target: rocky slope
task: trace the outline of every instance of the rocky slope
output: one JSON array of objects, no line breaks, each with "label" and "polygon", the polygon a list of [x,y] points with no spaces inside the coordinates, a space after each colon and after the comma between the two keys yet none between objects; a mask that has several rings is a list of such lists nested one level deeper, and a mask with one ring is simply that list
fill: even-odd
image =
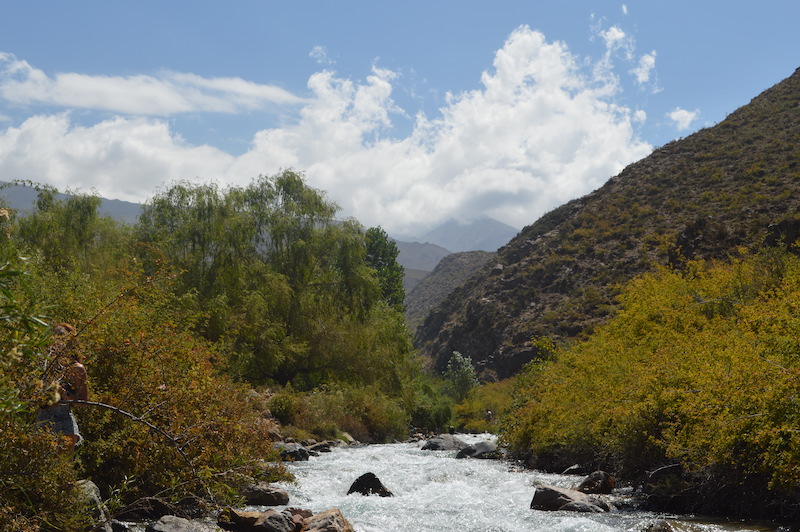
[{"label": "rocky slope", "polygon": [[434,271],[424,277],[407,293],[405,301],[406,307],[405,317],[409,329],[413,332],[423,320],[430,310],[440,303],[456,288],[465,281],[496,254],[484,251],[471,251],[451,254],[441,259]]},{"label": "rocky slope", "polygon": [[532,337],[549,337],[559,341],[582,336],[613,312],[617,285],[660,264],[678,265],[691,258],[725,258],[743,246],[751,247],[795,236],[800,228],[800,70],[754,99],[718,124],[656,150],[648,157],[629,166],[596,191],[550,212],[523,230],[497,253],[496,259],[487,264],[436,307],[416,330],[415,345],[442,371],[454,349],[472,358],[479,371],[490,371],[502,378],[513,374],[539,354]]}]

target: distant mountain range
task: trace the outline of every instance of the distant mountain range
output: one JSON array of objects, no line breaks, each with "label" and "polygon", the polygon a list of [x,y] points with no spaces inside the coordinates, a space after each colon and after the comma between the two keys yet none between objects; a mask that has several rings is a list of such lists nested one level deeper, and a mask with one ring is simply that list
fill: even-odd
[{"label": "distant mountain range", "polygon": [[440,246],[453,252],[476,251],[483,251],[494,252],[506,244],[520,231],[504,223],[488,217],[482,217],[465,222],[450,220],[435,228],[416,240],[422,242],[429,242]]},{"label": "distant mountain range", "polygon": [[[10,207],[24,213],[33,210],[39,193],[32,187],[0,181],[0,200]],[[101,198],[100,214],[127,223],[134,223],[137,219],[141,210],[141,204],[117,200]],[[57,196],[60,199],[66,199],[68,195],[60,192]]]},{"label": "distant mountain range", "polygon": [[[408,299],[414,289],[429,273],[433,272],[442,259],[452,253],[469,252],[494,252],[505,244],[518,233],[518,230],[508,225],[488,217],[482,217],[468,222],[448,221],[418,238],[395,239],[399,254],[397,260],[405,269],[404,286]],[[411,303],[416,313],[423,312],[423,302],[415,301]],[[435,277],[440,281],[448,274],[446,270]],[[434,301],[426,297],[424,301]],[[445,282],[444,285],[450,286],[450,282]],[[465,279],[461,276],[459,282]],[[429,282],[427,288],[432,288]],[[439,294],[439,289],[434,290]]]}]

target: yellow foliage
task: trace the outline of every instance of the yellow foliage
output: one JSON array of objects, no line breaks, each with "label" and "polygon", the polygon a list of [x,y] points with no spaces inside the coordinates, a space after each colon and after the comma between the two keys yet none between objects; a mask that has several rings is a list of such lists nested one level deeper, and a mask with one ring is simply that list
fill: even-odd
[{"label": "yellow foliage", "polygon": [[636,474],[668,463],[679,463],[685,472],[702,474],[718,483],[761,482],[763,489],[793,492],[800,478],[800,330],[800,258],[774,249],[728,263],[692,263],[684,272],[665,269],[634,279],[621,294],[621,311],[584,342],[560,350],[552,362],[531,367],[518,379],[517,394],[519,399],[503,426],[505,438],[516,448],[560,465],[576,461],[613,468],[620,474]]}]

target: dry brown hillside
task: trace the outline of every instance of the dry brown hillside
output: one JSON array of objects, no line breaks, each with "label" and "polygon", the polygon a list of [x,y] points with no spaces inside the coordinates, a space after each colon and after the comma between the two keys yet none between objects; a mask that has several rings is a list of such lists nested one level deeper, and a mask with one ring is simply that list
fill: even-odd
[{"label": "dry brown hillside", "polygon": [[766,91],[716,125],[661,147],[644,159],[627,167],[596,191],[546,214],[498,251],[497,257],[453,292],[430,313],[415,333],[415,345],[442,370],[454,349],[472,358],[479,370],[490,370],[501,377],[513,374],[538,354],[530,338],[544,336],[559,340],[579,337],[613,312],[617,285],[659,264],[679,264],[686,258],[724,258],[741,246],[756,247],[796,231],[800,217],[800,69],[789,78]]}]

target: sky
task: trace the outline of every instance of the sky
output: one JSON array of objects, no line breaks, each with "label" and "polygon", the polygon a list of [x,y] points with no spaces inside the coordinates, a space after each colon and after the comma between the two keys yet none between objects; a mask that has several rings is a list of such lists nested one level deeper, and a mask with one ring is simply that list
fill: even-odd
[{"label": "sky", "polygon": [[800,67],[800,3],[796,0],[744,2],[709,0],[634,1],[408,0],[403,2],[238,0],[229,2],[169,0],[55,2],[30,0],[0,2],[0,181],[29,180],[67,191],[97,193],[107,198],[143,203],[179,180],[239,187],[288,169],[302,173],[308,183],[341,207],[340,217],[354,217],[366,227],[380,226],[393,235],[419,235],[451,218],[466,221],[486,215],[520,229],[561,204],[595,190],[629,164],[669,142],[715,124]]}]

